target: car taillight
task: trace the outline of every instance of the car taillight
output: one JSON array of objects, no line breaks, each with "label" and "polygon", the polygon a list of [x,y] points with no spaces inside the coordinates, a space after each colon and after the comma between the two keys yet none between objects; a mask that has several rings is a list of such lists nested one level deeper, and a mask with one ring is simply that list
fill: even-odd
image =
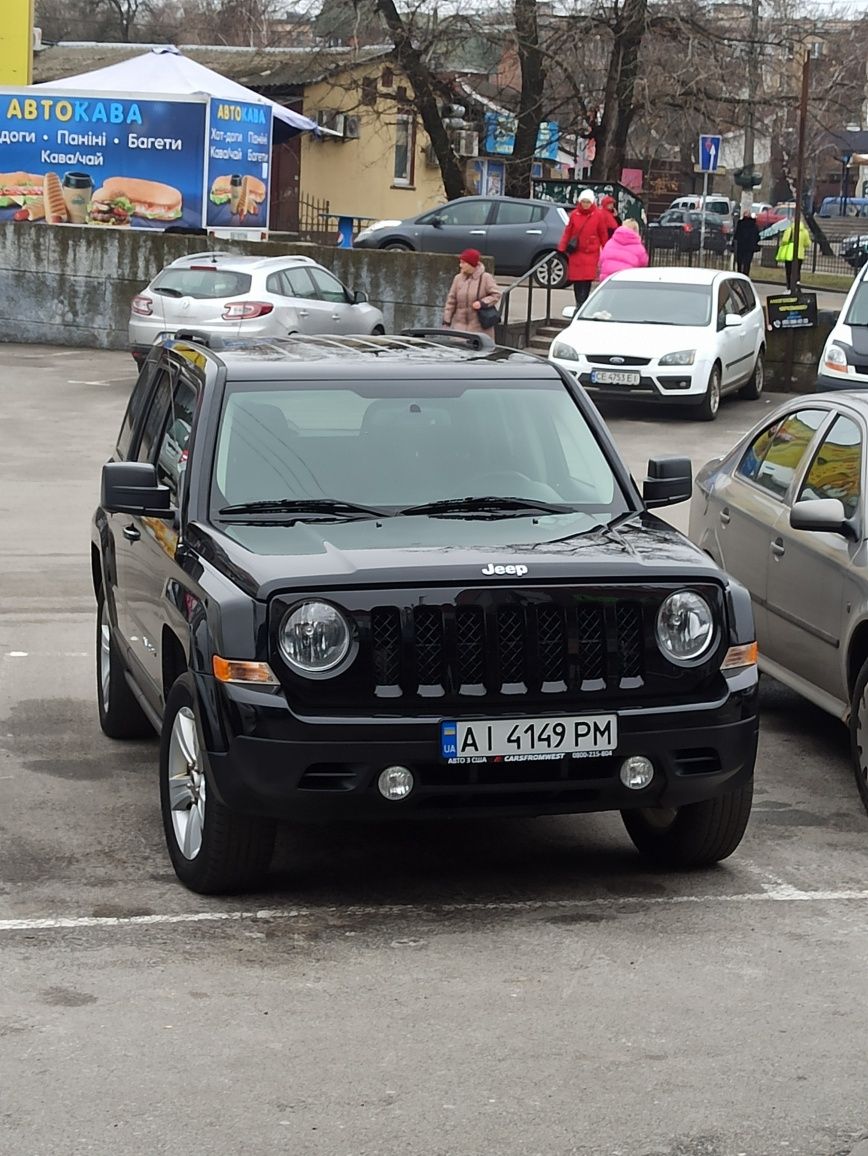
[{"label": "car taillight", "polygon": [[693,227],[690,223],[686,223],[682,225],[683,232],[688,233],[692,232]]},{"label": "car taillight", "polygon": [[222,316],[223,320],[243,320],[257,318],[272,313],[274,306],[270,303],[251,301],[245,302],[244,301],[226,303]]},{"label": "car taillight", "polygon": [[145,316],[151,316],[153,312],[153,304],[152,299],[140,295],[133,298],[131,306],[132,312],[138,315]]}]

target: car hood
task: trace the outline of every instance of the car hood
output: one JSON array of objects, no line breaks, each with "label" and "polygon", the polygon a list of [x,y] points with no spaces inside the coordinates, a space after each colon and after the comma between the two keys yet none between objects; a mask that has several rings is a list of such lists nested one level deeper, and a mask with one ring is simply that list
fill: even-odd
[{"label": "car hood", "polygon": [[186,535],[187,546],[254,598],[264,600],[281,591],[364,586],[415,586],[519,583],[524,585],[549,581],[627,581],[720,579],[720,572],[707,556],[671,526],[646,512],[615,529],[589,528],[588,516],[580,514],[484,520],[462,518],[402,517],[360,521],[256,525],[235,523],[218,527],[192,523]]},{"label": "car hood", "polygon": [[570,324],[556,340],[564,341],[583,355],[610,355],[639,356],[655,358],[673,352],[694,348],[698,349],[705,343],[707,327],[627,323],[581,320]]}]

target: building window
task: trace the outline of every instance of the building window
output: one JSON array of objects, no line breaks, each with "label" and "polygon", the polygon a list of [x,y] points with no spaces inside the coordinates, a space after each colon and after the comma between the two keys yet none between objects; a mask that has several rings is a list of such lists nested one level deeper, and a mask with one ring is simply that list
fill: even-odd
[{"label": "building window", "polygon": [[394,78],[392,68],[386,67],[382,69],[381,77],[381,81],[383,89],[391,89],[394,85]]},{"label": "building window", "polygon": [[397,117],[395,135],[393,185],[407,187],[413,185],[413,171],[415,132],[414,117],[410,114],[401,114]]},{"label": "building window", "polygon": [[401,85],[396,87],[395,92],[395,98],[397,102],[404,102],[408,100],[408,95],[406,86]]},{"label": "building window", "polygon": [[361,101],[363,105],[370,106],[375,106],[377,99],[377,77],[366,77],[362,79],[361,90]]}]

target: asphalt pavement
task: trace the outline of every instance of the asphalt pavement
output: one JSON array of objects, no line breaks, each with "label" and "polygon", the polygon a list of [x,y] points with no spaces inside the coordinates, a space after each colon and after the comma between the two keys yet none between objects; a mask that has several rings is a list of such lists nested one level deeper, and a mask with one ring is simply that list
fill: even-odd
[{"label": "asphalt pavement", "polygon": [[[643,867],[615,815],[380,828],[283,831],[270,888],[261,894],[228,900],[197,897],[176,884],[163,848],[157,801],[156,742],[113,743],[98,729],[94,688],[94,617],[87,524],[133,379],[132,361],[119,354],[8,346],[0,348],[0,1025],[0,1152],[23,1156],[286,1153],[305,1156],[836,1156],[851,1152],[868,1127],[868,1019],[864,975],[868,952],[867,817],[857,799],[843,726],[770,681],[762,689],[763,718],[754,815],[740,851],[716,869],[678,875]],[[772,403],[726,402],[712,427],[657,411],[617,411],[610,416],[615,436],[638,478],[649,455],[683,451],[697,464],[726,447]]]}]

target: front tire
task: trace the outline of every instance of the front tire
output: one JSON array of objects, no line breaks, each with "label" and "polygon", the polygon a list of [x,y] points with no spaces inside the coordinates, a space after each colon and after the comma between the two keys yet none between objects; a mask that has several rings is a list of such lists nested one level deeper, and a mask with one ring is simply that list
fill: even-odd
[{"label": "front tire", "polygon": [[715,364],[710,375],[705,395],[697,408],[700,421],[714,421],[719,413],[721,394],[721,373],[720,366]]},{"label": "front tire", "polygon": [[233,812],[219,801],[208,780],[205,754],[200,743],[196,701],[192,676],[187,672],[174,683],[167,699],[160,742],[160,786],[162,818],[168,852],[178,879],[190,889],[201,894],[230,893],[254,888],[266,874],[272,856],[276,827],[274,822]]},{"label": "front tire", "polygon": [[408,252],[412,251],[411,246],[405,243],[395,241],[393,242],[389,242],[381,246],[382,251],[401,252]]},{"label": "front tire", "polygon": [[858,791],[864,807],[868,812],[868,660],[865,661],[856,680],[851,702],[850,727],[852,762]]},{"label": "front tire", "polygon": [[126,680],[123,667],[113,638],[104,591],[99,591],[97,605],[96,646],[96,670],[97,696],[100,726],[104,734],[113,739],[120,740],[154,737],[154,729],[141,708]]},{"label": "front tire", "polygon": [[757,400],[762,396],[764,385],[764,351],[761,349],[758,354],[754,369],[753,374],[749,382],[739,390],[739,396],[745,400]]},{"label": "front tire", "polygon": [[753,781],[753,775],[747,783],[722,795],[678,808],[641,808],[621,812],[625,827],[635,846],[643,856],[655,864],[679,868],[696,868],[711,865],[730,856],[741,842],[751,813]]}]

